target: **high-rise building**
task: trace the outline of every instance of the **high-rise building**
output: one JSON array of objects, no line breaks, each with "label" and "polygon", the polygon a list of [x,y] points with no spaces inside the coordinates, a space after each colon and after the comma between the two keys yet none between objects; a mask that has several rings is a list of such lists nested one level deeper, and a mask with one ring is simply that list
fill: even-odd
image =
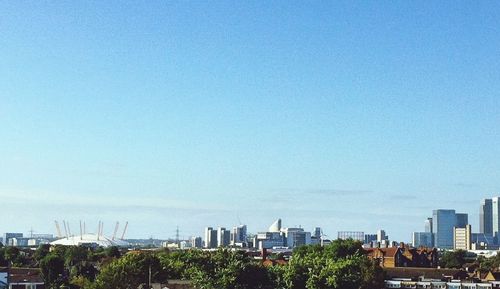
[{"label": "high-rise building", "polygon": [[378,230],[377,233],[377,242],[381,242],[385,240],[388,240],[388,236],[387,238],[386,234],[384,230]]},{"label": "high-rise building", "polygon": [[191,247],[194,248],[202,248],[202,238],[200,237],[192,237],[191,240]]},{"label": "high-rise building", "polygon": [[303,228],[287,228],[283,230],[282,230],[284,234],[285,238],[286,246],[292,249],[297,247],[300,246],[307,245],[311,244],[311,233],[309,232],[305,232]]},{"label": "high-rise building", "polygon": [[314,233],[314,237],[319,240],[320,238],[321,240],[322,232],[322,231],[320,227],[315,227]]},{"label": "high-rise building", "polygon": [[456,227],[460,228],[464,228],[469,224],[468,219],[468,214],[464,213],[456,213]]},{"label": "high-rise building", "polygon": [[430,248],[434,246],[433,241],[433,233],[429,232],[413,232],[413,236],[412,241],[414,247],[426,247]]},{"label": "high-rise building", "polygon": [[377,242],[377,234],[364,234],[364,244],[371,244]]},{"label": "high-rise building", "polygon": [[230,242],[230,231],[225,229],[224,227],[219,227],[217,231],[217,245],[218,247],[222,247],[229,246]]},{"label": "high-rise building", "polygon": [[453,249],[457,250],[461,249],[462,250],[471,250],[471,225],[466,225],[465,228],[454,227],[454,244]]},{"label": "high-rise building", "polygon": [[496,197],[492,198],[492,231],[493,235],[498,237],[498,233],[500,230],[500,197]]},{"label": "high-rise building", "polygon": [[434,210],[432,219],[433,223],[432,225],[434,233],[434,246],[441,249],[453,249],[453,228],[456,227],[457,219],[456,215],[455,210],[448,210],[440,209],[438,210]]},{"label": "high-rise building", "polygon": [[231,245],[235,246],[236,245],[243,246],[241,247],[246,246],[247,240],[247,226],[245,225],[238,225],[240,226],[233,227],[231,234],[231,242],[230,240]]},{"label": "high-rise building", "polygon": [[480,206],[479,219],[479,232],[485,235],[489,236],[493,236],[493,224],[492,199],[483,199],[481,202]]},{"label": "high-rise building", "polygon": [[432,218],[427,218],[424,223],[425,232],[432,233],[433,233],[432,220]]},{"label": "high-rise building", "polygon": [[211,227],[206,227],[205,230],[205,248],[216,248],[218,244],[217,237],[217,230],[215,230]]}]

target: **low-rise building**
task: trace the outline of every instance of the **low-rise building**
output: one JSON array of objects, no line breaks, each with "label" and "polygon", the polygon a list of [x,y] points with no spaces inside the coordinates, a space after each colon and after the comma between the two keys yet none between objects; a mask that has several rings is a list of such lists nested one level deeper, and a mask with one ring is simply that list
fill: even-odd
[{"label": "low-rise building", "polygon": [[44,281],[43,280],[40,269],[36,268],[24,268],[0,267],[0,288],[5,289],[45,289]]},{"label": "low-rise building", "polygon": [[434,268],[438,267],[438,254],[437,249],[421,248],[411,248],[402,244],[398,247],[380,248],[365,248],[368,257],[379,262],[379,265],[384,268],[409,267]]}]

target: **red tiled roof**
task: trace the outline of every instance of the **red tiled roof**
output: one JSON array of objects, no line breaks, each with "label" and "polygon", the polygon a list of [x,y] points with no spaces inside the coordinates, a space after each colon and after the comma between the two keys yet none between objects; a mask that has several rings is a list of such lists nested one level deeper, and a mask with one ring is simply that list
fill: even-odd
[{"label": "red tiled roof", "polygon": [[9,272],[9,283],[44,283],[43,278],[42,278],[40,269],[36,268],[12,268],[2,267],[0,270],[2,272]]}]

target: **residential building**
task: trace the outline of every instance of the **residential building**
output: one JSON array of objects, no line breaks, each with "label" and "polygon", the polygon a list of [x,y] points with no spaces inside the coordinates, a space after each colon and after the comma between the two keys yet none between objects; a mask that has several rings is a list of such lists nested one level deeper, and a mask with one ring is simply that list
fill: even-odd
[{"label": "residential building", "polygon": [[398,247],[382,248],[365,248],[368,257],[371,259],[377,260],[380,266],[384,268],[405,267],[413,267],[436,268],[438,264],[438,253],[436,248],[431,249],[429,248],[411,248],[402,244]]},{"label": "residential building", "polygon": [[434,246],[433,239],[433,233],[429,232],[413,232],[412,240],[413,246],[417,248],[422,247],[428,247],[430,248]]},{"label": "residential building", "polygon": [[245,225],[240,225],[232,228],[230,244],[233,246],[246,247],[247,239],[247,226]]},{"label": "residential building", "polygon": [[216,248],[218,244],[217,237],[217,230],[215,230],[211,227],[206,227],[205,230],[205,248]]},{"label": "residential building", "polygon": [[339,231],[338,234],[338,239],[342,239],[344,240],[351,239],[356,240],[362,242],[364,242],[364,232],[358,231]]},{"label": "residential building", "polygon": [[11,289],[44,289],[45,286],[40,269],[36,268],[22,268],[4,267],[0,267],[0,288]]},{"label": "residential building", "polygon": [[219,227],[217,231],[217,246],[220,247],[224,247],[229,246],[230,242],[230,231],[223,227]]},{"label": "residential building", "polygon": [[461,249],[462,250],[471,250],[471,225],[466,225],[465,228],[455,227],[454,228],[454,245],[453,249],[457,250]]},{"label": "residential building", "polygon": [[480,206],[479,219],[479,232],[486,235],[493,236],[493,222],[492,199],[483,199],[481,202]]}]

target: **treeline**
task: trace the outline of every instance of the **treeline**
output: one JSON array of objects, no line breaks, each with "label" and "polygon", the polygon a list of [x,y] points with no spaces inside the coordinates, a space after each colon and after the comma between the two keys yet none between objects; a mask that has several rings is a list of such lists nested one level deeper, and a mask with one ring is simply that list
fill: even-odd
[{"label": "treeline", "polygon": [[121,252],[116,248],[101,249],[97,250],[81,247],[55,247],[51,250],[47,247],[40,247],[35,254],[48,288],[95,289],[114,289],[147,288],[148,281],[167,284],[169,279],[179,279],[190,280],[193,286],[200,289],[335,289],[376,289],[384,287],[383,269],[367,258],[359,242],[338,240],[327,246],[304,246],[296,249],[288,263],[281,265],[263,266],[261,261],[251,258],[246,252],[221,249],[214,251],[191,250],[175,251],[162,250]]},{"label": "treeline", "polygon": [[446,251],[441,254],[440,259],[440,267],[445,268],[468,269],[469,272],[473,272],[477,270],[481,272],[494,271],[498,271],[500,267],[500,255],[493,256],[488,258],[484,256],[475,254],[464,250],[457,250],[453,251]]}]

